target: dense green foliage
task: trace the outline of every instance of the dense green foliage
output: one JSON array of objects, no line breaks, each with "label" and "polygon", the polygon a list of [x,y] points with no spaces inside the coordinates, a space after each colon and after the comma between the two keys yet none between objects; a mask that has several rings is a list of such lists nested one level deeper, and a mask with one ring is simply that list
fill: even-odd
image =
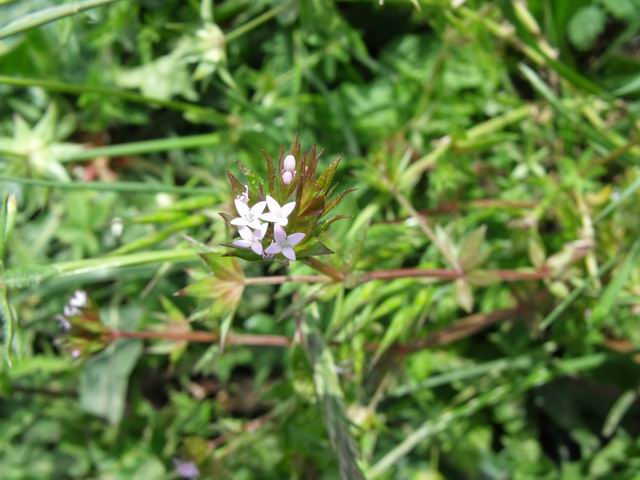
[{"label": "dense green foliage", "polygon": [[[640,355],[640,240],[640,0],[409,0],[405,1],[171,0],[0,0],[0,307],[4,355],[0,371],[0,479],[158,479],[186,477],[196,467],[203,478],[631,479],[640,473]],[[297,262],[222,257],[235,233],[218,214],[233,215],[238,185],[230,184],[227,171],[253,187],[268,176],[261,150],[276,158],[298,137],[303,149],[320,147],[319,175],[341,154],[332,189],[321,181],[323,205],[352,188],[323,224],[316,224],[312,209],[295,218],[300,229],[321,239]],[[88,306],[77,311],[79,297],[78,290],[88,292]]]}]

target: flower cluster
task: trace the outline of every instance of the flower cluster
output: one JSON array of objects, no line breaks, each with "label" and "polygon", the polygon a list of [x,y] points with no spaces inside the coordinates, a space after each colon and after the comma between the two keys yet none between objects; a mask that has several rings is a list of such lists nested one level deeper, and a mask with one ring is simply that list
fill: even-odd
[{"label": "flower cluster", "polygon": [[266,162],[266,176],[238,162],[238,167],[246,178],[247,182],[240,182],[231,171],[227,171],[237,213],[234,218],[224,213],[220,214],[228,225],[237,229],[240,236],[226,246],[233,248],[226,255],[252,261],[269,259],[280,253],[287,260],[306,260],[311,257],[333,253],[320,239],[333,222],[345,217],[341,215],[328,216],[352,188],[333,196],[335,189],[333,180],[340,162],[340,158],[329,163],[323,172],[318,173],[317,168],[320,155],[315,145],[304,152],[296,138],[287,152],[281,147],[278,158],[273,158],[263,151]]},{"label": "flower cluster", "polygon": [[[273,197],[267,195],[265,200],[256,202],[253,206],[249,206],[249,189],[246,184],[244,192],[235,199],[234,203],[239,216],[231,220],[230,224],[237,227],[240,238],[234,241],[233,245],[240,248],[248,248],[264,258],[270,258],[279,253],[291,261],[296,260],[296,255],[293,247],[299,243],[305,238],[305,234],[300,232],[287,235],[285,228],[288,224],[288,218],[296,207],[296,202],[290,202],[281,206]],[[290,183],[295,175],[295,158],[289,154],[285,159],[282,179],[285,184]],[[263,241],[267,234],[269,223],[273,223],[273,239],[267,247],[263,248]],[[268,206],[268,212],[264,212]]]},{"label": "flower cluster", "polygon": [[63,309],[63,314],[56,317],[65,336],[57,338],[56,344],[67,352],[75,359],[101,351],[109,342],[109,331],[100,320],[99,313],[90,301],[86,292],[82,290],[76,290]]}]

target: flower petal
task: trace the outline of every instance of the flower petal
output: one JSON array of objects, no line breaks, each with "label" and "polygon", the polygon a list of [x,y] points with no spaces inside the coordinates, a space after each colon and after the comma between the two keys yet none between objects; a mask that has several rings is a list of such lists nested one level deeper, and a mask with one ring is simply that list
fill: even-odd
[{"label": "flower petal", "polygon": [[282,254],[288,259],[292,261],[296,261],[296,255],[294,251],[290,246],[286,246],[286,247],[282,249]]},{"label": "flower petal", "polygon": [[286,233],[283,227],[276,223],[274,226],[274,236],[275,240],[277,243],[281,243],[286,242],[286,237],[287,239]]},{"label": "flower petal", "polygon": [[238,232],[242,238],[242,239],[250,242],[254,240],[254,234],[253,232],[250,228],[246,227],[242,227],[240,228],[239,228]]},{"label": "flower petal", "polygon": [[260,216],[260,219],[266,221],[266,222],[277,223],[280,219],[280,217],[273,213],[268,212],[270,213],[265,213]]},{"label": "flower petal", "polygon": [[266,203],[265,201],[262,201],[258,202],[250,209],[252,214],[253,213],[256,217],[262,214],[266,207]]},{"label": "flower petal", "polygon": [[254,238],[258,240],[262,240],[266,234],[268,227],[268,223],[264,223],[260,225],[260,226],[254,233]]},{"label": "flower petal", "polygon": [[262,255],[263,251],[263,247],[261,243],[258,241],[254,241],[256,242],[252,242],[251,246],[251,250],[257,254],[260,255]]},{"label": "flower petal", "polygon": [[291,246],[295,245],[299,243],[305,238],[305,234],[303,233],[293,233],[287,237],[287,241]]},{"label": "flower petal", "polygon": [[296,161],[294,156],[290,154],[284,158],[283,165],[284,170],[290,171],[294,171],[296,166]]},{"label": "flower petal", "polygon": [[252,222],[247,223],[247,225],[253,229],[257,229],[256,230],[262,226],[260,225],[263,225],[259,218],[255,218]]},{"label": "flower petal", "polygon": [[232,225],[239,226],[246,226],[248,225],[247,221],[243,218],[235,218],[230,221],[230,222]]},{"label": "flower petal", "polygon": [[269,208],[270,212],[279,215],[281,208],[279,204],[274,198],[267,194],[266,198],[266,202]]},{"label": "flower petal", "polygon": [[283,182],[285,185],[289,185],[291,182],[293,178],[293,175],[291,171],[285,170],[282,174],[282,178]]},{"label": "flower petal", "polygon": [[237,198],[234,202],[237,211],[240,216],[245,216],[249,213],[250,209],[247,204],[238,199]]},{"label": "flower petal", "polygon": [[231,243],[235,246],[241,248],[250,248],[252,244],[252,242],[244,240],[238,239],[239,240],[235,240]]},{"label": "flower petal", "polygon": [[276,243],[272,243],[265,249],[265,253],[268,255],[273,255],[280,252],[281,250],[280,246]]},{"label": "flower petal", "polygon": [[291,202],[286,204],[281,207],[281,216],[284,217],[288,217],[292,212],[295,208],[296,204],[296,202]]}]

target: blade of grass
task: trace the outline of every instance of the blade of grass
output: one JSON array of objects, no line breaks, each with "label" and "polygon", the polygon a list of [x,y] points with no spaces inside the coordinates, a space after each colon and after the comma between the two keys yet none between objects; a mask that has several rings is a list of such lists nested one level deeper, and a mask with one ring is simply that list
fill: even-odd
[{"label": "blade of grass", "polygon": [[0,75],[0,84],[4,84],[19,87],[39,87],[49,91],[79,95],[86,94],[95,94],[121,98],[125,100],[137,103],[156,106],[180,111],[200,119],[208,120],[217,125],[227,125],[227,119],[225,115],[213,109],[177,100],[167,100],[144,96],[135,92],[104,85],[77,84],[55,80],[19,77],[15,77]]},{"label": "blade of grass", "polygon": [[51,278],[84,274],[140,265],[168,262],[173,262],[199,259],[197,251],[185,249],[176,249],[172,250],[166,250],[143,252],[126,255],[89,259],[43,265],[16,267],[6,270],[0,277],[0,284],[9,289],[15,288],[17,289],[35,286]]},{"label": "blade of grass", "polygon": [[49,8],[34,12],[24,16],[12,22],[0,29],[0,39],[8,37],[76,14],[82,11],[114,3],[120,0],[84,0],[86,1],[76,2]]},{"label": "blade of grass", "polygon": [[597,224],[603,220],[616,210],[617,208],[640,188],[640,177],[629,186],[615,199],[608,204],[594,219],[594,225]]},{"label": "blade of grass", "polygon": [[170,193],[189,195],[211,195],[214,190],[206,188],[197,188],[157,184],[153,184],[142,182],[67,182],[56,180],[51,180],[30,178],[26,178],[0,175],[0,183],[14,183],[28,186],[48,188],[47,187],[63,190],[87,190],[130,193],[143,194]]},{"label": "blade of grass", "polygon": [[[573,289],[570,294],[559,303],[542,321],[538,327],[542,330],[548,328],[554,321],[558,319],[563,312],[577,300],[588,287],[588,282],[585,281],[582,285]],[[596,278],[600,278],[612,269],[621,255],[618,255],[607,262],[600,268],[596,275]]]},{"label": "blade of grass", "polygon": [[214,145],[221,143],[221,136],[217,133],[205,134],[135,142],[92,148],[71,153],[60,160],[64,162],[70,162],[87,160],[99,157],[110,157],[129,156],[167,151],[181,149],[190,149],[204,147]]},{"label": "blade of grass", "polygon": [[617,273],[608,285],[595,306],[589,319],[589,324],[594,327],[598,327],[601,322],[611,311],[620,292],[627,282],[634,266],[636,265],[640,251],[640,238],[633,243],[626,259]]},{"label": "blade of grass", "polygon": [[602,431],[602,435],[609,438],[615,431],[625,415],[628,411],[638,399],[638,392],[635,390],[630,390],[623,393],[616,401],[609,412],[604,423]]},{"label": "blade of grass", "polygon": [[331,353],[324,343],[320,334],[309,327],[303,321],[302,326],[308,356],[313,367],[313,378],[317,394],[323,411],[324,419],[331,443],[338,456],[341,477],[345,480],[353,480],[364,479],[358,463],[359,452],[351,434],[342,391],[336,372],[336,367]]},{"label": "blade of grass", "polygon": [[386,473],[389,469],[418,445],[434,435],[444,430],[452,423],[458,419],[468,417],[482,409],[499,403],[507,399],[533,388],[549,382],[558,376],[592,369],[602,364],[606,357],[601,354],[594,354],[556,362],[557,368],[549,369],[545,363],[540,364],[535,368],[524,378],[507,384],[501,379],[501,384],[482,393],[459,406],[450,408],[433,419],[429,419],[410,434],[399,444],[380,459],[367,473],[367,479],[378,478]]}]

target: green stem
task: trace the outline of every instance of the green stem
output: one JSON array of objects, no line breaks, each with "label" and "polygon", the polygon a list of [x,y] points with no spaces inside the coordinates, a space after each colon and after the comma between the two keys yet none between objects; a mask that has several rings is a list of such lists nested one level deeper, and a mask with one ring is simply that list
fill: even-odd
[{"label": "green stem", "polygon": [[220,134],[215,133],[211,134],[207,134],[134,142],[93,148],[71,153],[62,158],[61,161],[68,162],[87,160],[99,157],[113,157],[137,155],[179,149],[196,148],[214,145],[220,143],[221,139]]},{"label": "green stem", "polygon": [[82,11],[113,3],[120,0],[87,0],[59,6],[45,9],[28,14],[12,22],[0,29],[0,39],[20,33],[76,14]]},{"label": "green stem", "polygon": [[213,191],[206,188],[195,188],[157,184],[157,185],[140,182],[69,182],[54,180],[27,178],[0,175],[0,183],[5,182],[37,187],[49,187],[64,190],[88,190],[147,194],[166,193],[172,193],[188,195],[211,195]]},{"label": "green stem", "polygon": [[205,120],[210,120],[213,124],[224,125],[228,123],[225,115],[210,108],[203,107],[186,102],[181,101],[160,99],[146,96],[131,91],[103,85],[96,85],[78,84],[46,79],[16,77],[0,75],[0,84],[5,84],[20,87],[39,87],[49,91],[80,95],[83,94],[96,94],[119,98],[136,103],[161,107],[180,111],[194,115]]},{"label": "green stem", "polygon": [[270,20],[291,6],[288,2],[284,2],[242,25],[226,34],[225,37],[226,42],[229,43]]}]

